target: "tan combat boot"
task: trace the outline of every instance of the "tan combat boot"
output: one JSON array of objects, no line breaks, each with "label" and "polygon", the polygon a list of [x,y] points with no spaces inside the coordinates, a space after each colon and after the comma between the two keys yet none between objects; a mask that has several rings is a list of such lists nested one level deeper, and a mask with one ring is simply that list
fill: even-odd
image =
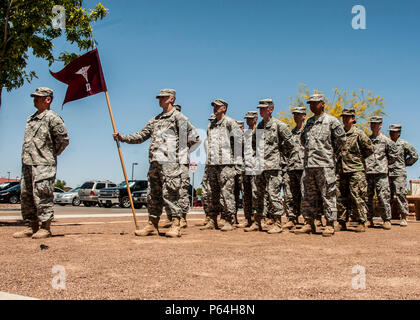
[{"label": "tan combat boot", "polygon": [[224,217],[222,217],[219,221],[218,223],[219,227],[223,227],[226,221]]},{"label": "tan combat boot", "polygon": [[337,232],[341,231],[345,231],[347,230],[347,226],[345,221],[340,221],[335,225],[334,230]]},{"label": "tan combat boot", "polygon": [[297,220],[294,218],[289,218],[287,223],[284,225],[282,227],[283,230],[294,230],[296,228]]},{"label": "tan combat boot", "polygon": [[182,228],[186,228],[188,227],[187,223],[186,218],[185,216],[182,216],[180,220],[180,227]]},{"label": "tan combat boot", "polygon": [[322,236],[325,237],[332,237],[330,236],[334,235],[334,221],[327,221],[327,225],[326,226],[322,232]]},{"label": "tan combat boot", "polygon": [[195,223],[195,226],[204,226],[209,222],[210,218],[208,215],[206,215],[204,220],[203,220],[199,222]]},{"label": "tan combat boot", "polygon": [[140,230],[136,230],[135,233],[136,236],[147,236],[157,234],[159,234],[158,225],[159,221],[159,217],[153,217],[149,216],[149,219],[147,224],[144,228]]},{"label": "tan combat boot", "polygon": [[32,235],[32,239],[42,239],[50,237],[52,235],[50,230],[51,220],[44,222],[42,222],[41,227],[36,233]]},{"label": "tan combat boot", "polygon": [[365,227],[365,223],[359,222],[359,224],[357,225],[358,226],[352,229],[356,232],[364,232],[366,231]]},{"label": "tan combat boot", "polygon": [[268,230],[267,233],[272,234],[277,234],[282,232],[283,231],[282,229],[281,216],[275,216],[274,219],[273,227]]},{"label": "tan combat boot", "polygon": [[271,218],[267,218],[265,222],[266,226],[274,224],[274,220]]},{"label": "tan combat boot", "polygon": [[244,228],[244,232],[262,231],[262,219],[263,219],[262,215],[255,215],[254,217],[254,221],[251,225],[250,227]]},{"label": "tan combat boot", "polygon": [[375,227],[373,219],[369,219],[368,222],[368,228],[374,228]]},{"label": "tan combat boot", "polygon": [[305,219],[304,225],[303,227],[299,229],[295,229],[294,233],[298,235],[299,234],[306,234],[315,233],[315,226],[313,222],[313,220],[307,219]]},{"label": "tan combat boot", "polygon": [[167,228],[171,227],[172,223],[172,217],[169,215],[168,215],[166,220],[159,223],[159,227],[162,228]]},{"label": "tan combat boot", "polygon": [[223,231],[233,231],[235,229],[232,223],[233,223],[234,219],[234,217],[227,217],[225,220],[225,224],[223,226],[220,230]]},{"label": "tan combat boot", "polygon": [[386,220],[383,224],[383,229],[388,230],[392,229],[391,228],[391,222],[388,220]]},{"label": "tan combat boot", "polygon": [[217,219],[217,215],[212,215],[214,216],[208,216],[209,219],[207,224],[204,226],[199,229],[201,230],[213,230],[218,228]]},{"label": "tan combat boot", "polygon": [[30,222],[29,222],[27,227],[22,231],[14,233],[13,236],[15,238],[26,238],[30,237],[34,234],[39,230],[39,225],[38,221],[32,221]]},{"label": "tan combat boot", "polygon": [[170,228],[165,234],[166,237],[176,238],[177,237],[181,237],[181,231],[180,222],[180,218],[176,217],[175,216],[172,220],[172,224]]},{"label": "tan combat boot", "polygon": [[408,226],[407,219],[406,215],[404,214],[402,214],[401,217],[400,226],[402,227],[406,227]]},{"label": "tan combat boot", "polygon": [[236,226],[239,228],[246,228],[251,226],[252,224],[252,220],[250,217],[246,219]]}]

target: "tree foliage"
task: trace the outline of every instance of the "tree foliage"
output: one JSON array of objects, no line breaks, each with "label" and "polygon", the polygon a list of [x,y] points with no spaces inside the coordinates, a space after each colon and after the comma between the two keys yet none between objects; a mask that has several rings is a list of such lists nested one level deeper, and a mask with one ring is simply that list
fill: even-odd
[{"label": "tree foliage", "polygon": [[59,188],[63,190],[65,190],[66,182],[63,180],[57,179],[56,182],[55,187]]},{"label": "tree foliage", "polygon": [[[62,60],[66,64],[78,56],[75,52],[61,52],[57,59],[53,56],[53,40],[65,34],[66,40],[72,44],[76,44],[80,51],[85,51],[93,47],[92,28],[91,24],[96,21],[105,17],[108,11],[100,2],[93,9],[87,10],[82,7],[84,0],[2,0],[0,7],[0,104],[2,88],[8,91],[21,87],[26,82],[30,82],[37,74],[33,71],[26,71],[30,48],[34,56],[47,60],[50,67],[55,60]],[[53,12],[53,6],[60,5],[65,8],[65,29],[54,28],[53,21],[57,16],[57,12]]]},{"label": "tree foliage", "polygon": [[[383,116],[387,114],[384,111],[386,103],[382,97],[373,95],[371,90],[360,89],[359,91],[352,91],[350,95],[346,90],[341,91],[335,87],[333,97],[331,101],[326,95],[325,108],[326,112],[338,118],[340,118],[341,113],[344,108],[349,108],[353,107],[356,111],[357,125],[363,129],[368,133],[370,129],[369,122],[370,117],[375,116]],[[309,90],[305,84],[301,84],[296,97],[291,97],[290,110],[294,107],[304,107],[308,109],[310,117],[312,115],[306,102],[311,94]],[[289,113],[281,112],[278,114],[278,118],[285,123],[292,127],[296,126],[291,111]],[[320,90],[313,90],[313,93],[322,93]]]}]

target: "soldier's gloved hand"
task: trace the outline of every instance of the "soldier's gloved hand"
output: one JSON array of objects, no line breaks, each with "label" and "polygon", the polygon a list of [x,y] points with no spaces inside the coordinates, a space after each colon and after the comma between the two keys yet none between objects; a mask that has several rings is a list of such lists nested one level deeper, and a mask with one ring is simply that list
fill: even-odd
[{"label": "soldier's gloved hand", "polygon": [[116,142],[118,140],[121,141],[121,136],[119,132],[117,132],[113,134],[113,137]]}]

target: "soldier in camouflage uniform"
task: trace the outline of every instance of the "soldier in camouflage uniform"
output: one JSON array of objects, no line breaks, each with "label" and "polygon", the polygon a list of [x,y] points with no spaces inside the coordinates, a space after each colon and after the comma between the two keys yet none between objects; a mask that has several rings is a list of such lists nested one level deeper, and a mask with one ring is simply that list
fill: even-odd
[{"label": "soldier in camouflage uniform", "polygon": [[366,203],[368,208],[368,215],[369,227],[374,227],[373,217],[374,218],[373,200],[376,188],[376,194],[379,205],[380,213],[383,220],[383,227],[386,231],[391,229],[391,224],[390,189],[388,177],[388,165],[396,161],[397,151],[395,143],[390,139],[381,133],[380,130],[382,127],[382,117],[378,116],[375,116],[370,119],[372,134],[370,137],[374,146],[374,153],[365,160],[368,188]]},{"label": "soldier in camouflage uniform", "polygon": [[234,190],[235,176],[237,173],[236,165],[242,165],[242,132],[235,120],[225,115],[228,105],[226,101],[222,99],[217,99],[211,103],[216,119],[211,122],[208,127],[207,132],[208,145],[207,146],[207,159],[206,164],[207,168],[208,194],[209,198],[208,207],[210,219],[206,225],[200,229],[204,230],[217,228],[217,216],[220,211],[220,202],[222,203],[225,221],[221,231],[233,231],[233,221],[236,209]]},{"label": "soldier in camouflage uniform", "polygon": [[[187,222],[186,217],[190,208],[189,195],[190,176],[189,173],[189,163],[186,164],[180,164],[182,173],[181,174],[181,183],[180,196],[180,200],[179,204],[181,208],[182,216],[180,222],[180,228],[187,228]],[[167,220],[158,226],[165,228],[172,226],[172,217],[169,211],[165,208],[167,216]],[[181,112],[181,105],[175,104],[172,106],[179,112]]]},{"label": "soldier in camouflage uniform", "polygon": [[274,106],[272,99],[264,99],[259,101],[258,107],[260,110],[260,114],[263,119],[257,126],[257,133],[260,129],[265,137],[262,139],[256,139],[256,149],[262,149],[263,157],[262,156],[263,163],[260,163],[261,173],[255,176],[255,181],[256,188],[252,190],[253,194],[252,200],[255,204],[256,210],[253,223],[250,228],[245,228],[244,231],[262,231],[261,221],[264,211],[264,195],[267,191],[268,197],[267,212],[272,213],[274,218],[274,223],[272,228],[267,232],[270,234],[282,233],[281,217],[283,210],[283,206],[280,192],[282,184],[281,159],[281,151],[288,152],[293,148],[292,139],[292,135],[287,126],[278,119],[272,117]]},{"label": "soldier in camouflage uniform", "polygon": [[[48,238],[51,234],[50,226],[54,216],[53,204],[54,194],[54,184],[56,176],[57,158],[69,144],[69,139],[67,130],[61,117],[49,108],[53,99],[53,90],[45,87],[39,87],[31,95],[34,99],[34,106],[38,111],[27,118],[22,154],[21,197],[21,209],[23,220],[29,225],[24,231],[18,232],[13,235],[16,238],[22,238],[31,237],[35,239]],[[39,220],[41,223],[41,228],[39,228]]]},{"label": "soldier in camouflage uniform", "polygon": [[397,157],[395,162],[389,165],[389,178],[391,193],[391,201],[394,201],[394,195],[396,195],[399,212],[401,216],[400,226],[405,227],[407,226],[408,205],[406,197],[407,193],[407,180],[406,166],[412,166],[418,159],[418,155],[416,149],[408,142],[400,138],[401,132],[401,124],[392,124],[389,128],[390,136],[391,140],[396,143],[397,151]]},{"label": "soldier in camouflage uniform", "polygon": [[252,160],[254,156],[255,141],[253,139],[255,131],[258,118],[258,113],[255,111],[248,111],[245,116],[248,128],[244,133],[244,171],[242,175],[243,204],[245,220],[237,226],[239,228],[243,228],[250,227],[252,224],[253,207],[252,196],[252,191],[254,180],[254,165]]},{"label": "soldier in camouflage uniform", "polygon": [[[238,225],[237,213],[239,209],[240,205],[240,198],[241,192],[243,196],[243,179],[244,169],[243,164],[241,165],[237,165],[236,167],[237,171],[237,175],[235,177],[235,188],[234,186],[235,200],[236,208],[234,220],[235,225]],[[244,122],[242,121],[236,121],[243,133],[244,131]],[[243,147],[242,145],[242,151],[243,149],[244,145]]]},{"label": "soldier in camouflage uniform", "polygon": [[350,213],[359,224],[353,230],[357,232],[365,232],[365,223],[367,219],[367,209],[365,201],[367,193],[367,184],[365,170],[365,159],[371,155],[374,151],[372,142],[366,134],[360,129],[355,126],[356,121],[355,116],[356,114],[355,109],[343,109],[341,116],[343,119],[344,129],[346,132],[346,142],[338,158],[337,165],[337,195],[338,223],[335,228],[335,231],[347,230],[346,222],[349,220]]},{"label": "soldier in camouflage uniform", "polygon": [[288,159],[287,171],[284,176],[284,192],[285,204],[288,222],[283,227],[283,229],[294,229],[298,222],[298,218],[301,214],[301,204],[302,200],[301,185],[301,180],[303,172],[304,161],[304,147],[301,143],[301,134],[302,134],[306,117],[306,107],[296,107],[292,110],[296,126],[292,131],[293,147]]},{"label": "soldier in camouflage uniform", "polygon": [[305,221],[304,226],[300,229],[295,230],[295,234],[316,233],[315,220],[321,209],[321,202],[323,205],[323,210],[327,224],[325,228],[322,232],[322,236],[332,236],[334,233],[334,223],[337,219],[336,194],[336,187],[335,160],[346,140],[345,133],[342,125],[337,118],[325,113],[324,109],[325,103],[325,97],[321,94],[313,94],[307,101],[311,110],[314,114],[306,123],[301,137],[302,143],[305,147],[304,162],[304,170],[302,178],[302,194],[303,200],[302,209]]},{"label": "soldier in camouflage uniform", "polygon": [[145,127],[140,131],[134,134],[126,135],[122,135],[118,132],[113,135],[116,140],[131,144],[139,144],[151,138],[149,150],[149,159],[150,165],[148,175],[147,208],[149,213],[149,220],[147,226],[140,230],[136,230],[135,234],[139,236],[146,236],[158,233],[158,224],[164,205],[172,217],[172,224],[170,229],[164,234],[168,237],[181,237],[181,231],[180,222],[182,215],[182,211],[180,203],[181,197],[182,177],[182,165],[189,164],[189,153],[199,146],[200,137],[188,119],[181,113],[176,110],[173,106],[176,96],[176,91],[172,89],[162,89],[156,97],[163,112],[149,120]]}]

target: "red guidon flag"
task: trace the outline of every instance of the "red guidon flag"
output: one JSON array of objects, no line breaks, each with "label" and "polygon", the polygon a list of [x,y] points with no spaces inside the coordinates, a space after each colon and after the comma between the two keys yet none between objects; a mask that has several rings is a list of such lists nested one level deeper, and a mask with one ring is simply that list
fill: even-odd
[{"label": "red guidon flag", "polygon": [[68,86],[63,105],[68,102],[80,99],[88,96],[107,91],[106,85],[97,49],[90,51],[69,63],[64,69],[56,73],[50,72],[53,77],[62,82],[67,84]]}]

